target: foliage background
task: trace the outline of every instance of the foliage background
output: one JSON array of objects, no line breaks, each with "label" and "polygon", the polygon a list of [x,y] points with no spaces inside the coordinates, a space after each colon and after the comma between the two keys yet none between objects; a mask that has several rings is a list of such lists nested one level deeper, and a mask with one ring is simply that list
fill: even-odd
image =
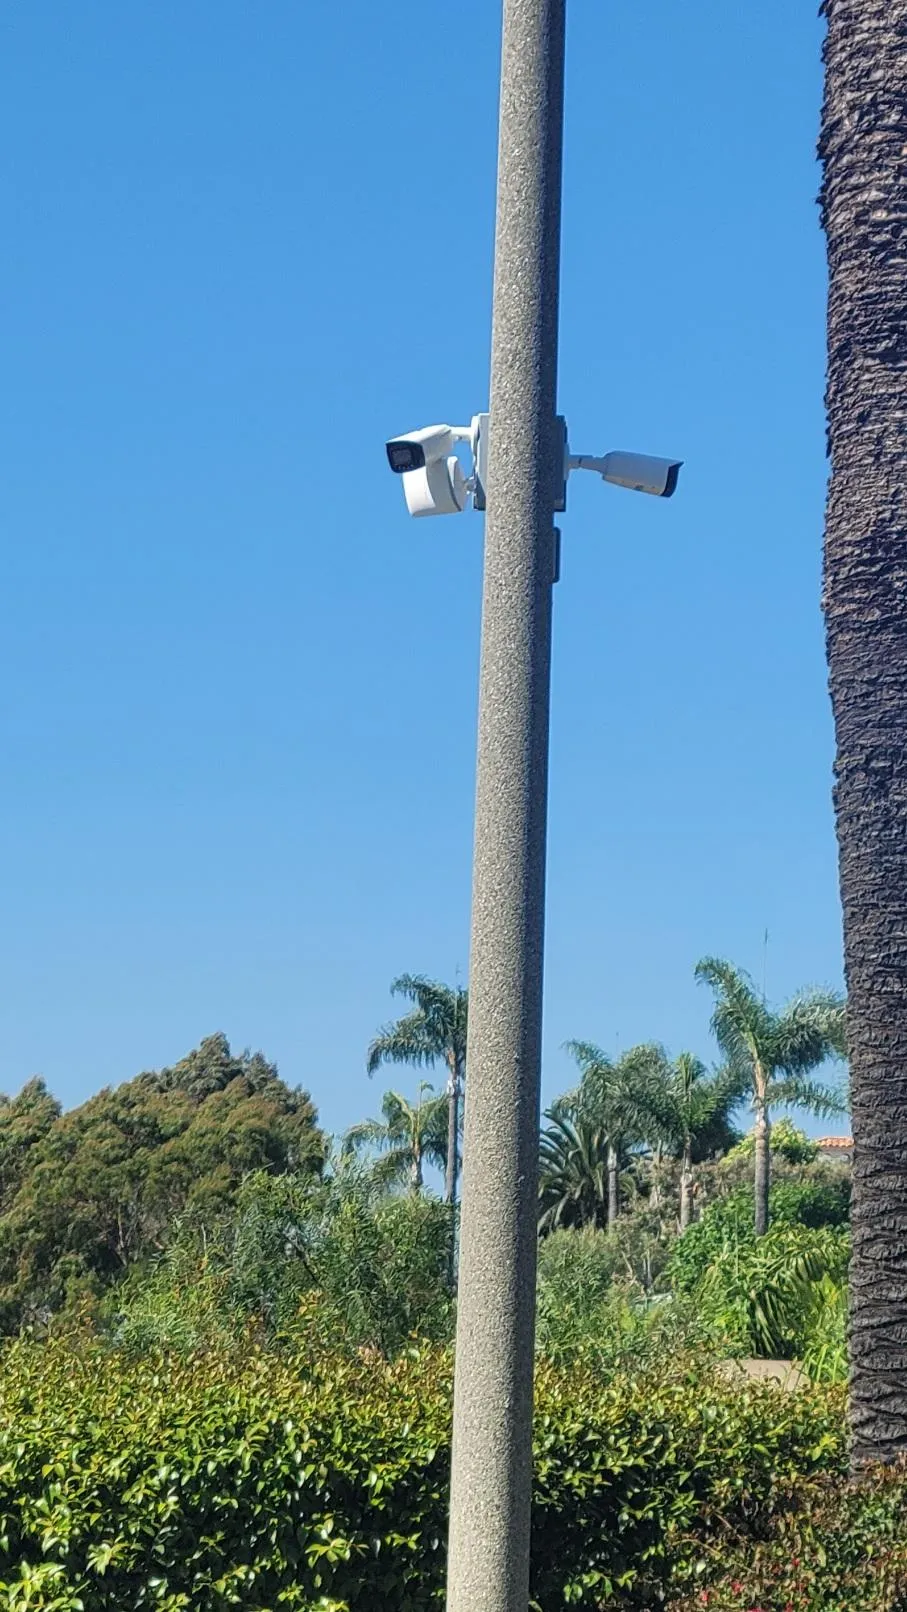
[{"label": "foliage background", "polygon": [[[128,1357],[96,1341],[69,1336],[41,1344],[26,1339],[8,1349],[0,1382],[0,1578],[8,1607],[110,1612],[126,1607],[213,1612],[226,1608],[387,1606],[409,1611],[438,1606],[443,1577],[451,1377],[449,1354],[414,1346],[392,1361],[327,1355],[316,1341],[281,1358],[250,1339],[219,1355]],[[767,1388],[737,1388],[703,1371],[692,1356],[636,1375],[539,1366],[536,1415],[533,1599],[540,1606],[643,1607],[671,1581],[695,1572],[701,1516],[744,1522],[766,1514],[783,1482],[805,1473],[843,1470],[845,1450],[838,1388],[786,1398]]]}]

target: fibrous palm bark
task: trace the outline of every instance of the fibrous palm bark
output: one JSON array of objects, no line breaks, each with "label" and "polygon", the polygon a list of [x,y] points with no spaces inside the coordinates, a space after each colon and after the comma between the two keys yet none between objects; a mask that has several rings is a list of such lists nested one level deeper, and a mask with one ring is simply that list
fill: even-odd
[{"label": "fibrous palm bark", "polygon": [[853,1455],[855,1463],[907,1453],[907,0],[826,0],[825,93],[820,151],[825,170],[821,200],[830,269],[827,397],[831,470],[826,526],[824,609],[837,750],[835,796],[843,910],[853,1114],[854,1160],[851,1346]]}]

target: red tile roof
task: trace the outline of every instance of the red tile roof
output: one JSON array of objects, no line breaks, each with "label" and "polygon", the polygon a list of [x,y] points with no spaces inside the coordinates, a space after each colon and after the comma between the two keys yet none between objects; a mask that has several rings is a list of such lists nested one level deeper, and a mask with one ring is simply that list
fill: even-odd
[{"label": "red tile roof", "polygon": [[832,1150],[852,1150],[853,1146],[853,1139],[850,1137],[836,1136],[831,1136],[817,1139],[816,1146],[821,1149]]}]

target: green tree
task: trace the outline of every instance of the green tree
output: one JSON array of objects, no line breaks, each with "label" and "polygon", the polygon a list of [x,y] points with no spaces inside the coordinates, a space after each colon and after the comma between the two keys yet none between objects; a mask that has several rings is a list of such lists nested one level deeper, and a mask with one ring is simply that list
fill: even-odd
[{"label": "green tree", "polygon": [[696,978],[711,987],[715,1000],[711,1028],[732,1072],[750,1095],[755,1120],[754,1177],[756,1235],[763,1235],[769,1227],[769,1207],[771,1111],[778,1105],[802,1108],[822,1116],[839,1113],[844,1106],[838,1093],[806,1077],[829,1058],[844,1055],[844,1003],[839,994],[825,991],[801,992],[780,1013],[771,1011],[747,974],[722,959],[705,958],[696,966]]},{"label": "green tree", "polygon": [[420,1081],[416,1102],[412,1105],[400,1092],[387,1091],[382,1101],[382,1118],[366,1120],[355,1125],[346,1132],[343,1141],[344,1152],[351,1153],[367,1147],[375,1149],[382,1155],[374,1171],[376,1180],[389,1185],[408,1180],[412,1192],[420,1193],[424,1184],[424,1166],[427,1161],[444,1167],[447,1161],[447,1120],[449,1108],[446,1096],[434,1096],[432,1085]]},{"label": "green tree", "polygon": [[609,1145],[607,1135],[595,1120],[581,1112],[571,1117],[552,1109],[546,1116],[550,1123],[543,1129],[540,1140],[539,1206],[539,1230],[544,1235],[559,1229],[590,1227],[606,1228],[609,1224]]},{"label": "green tree", "polygon": [[38,1076],[28,1081],[15,1098],[0,1097],[0,1215],[9,1207],[19,1186],[32,1151],[43,1139],[62,1113],[62,1105],[48,1092],[45,1082]]},{"label": "green tree", "polygon": [[740,1074],[728,1065],[710,1075],[703,1063],[692,1054],[684,1051],[672,1062],[654,1057],[646,1065],[646,1079],[640,1088],[640,1103],[651,1113],[651,1124],[659,1143],[680,1160],[679,1226],[682,1235],[691,1223],[695,1163],[735,1139],[729,1121],[742,1096]]},{"label": "green tree", "polygon": [[418,975],[403,974],[392,983],[391,991],[414,1003],[413,1011],[381,1029],[368,1048],[367,1069],[370,1076],[383,1064],[394,1063],[427,1068],[441,1061],[447,1068],[446,1092],[448,1108],[447,1141],[445,1151],[445,1201],[452,1206],[456,1203],[459,1168],[459,1141],[461,1126],[461,1104],[465,1074],[468,1012],[468,993],[465,988],[451,987]]},{"label": "green tree", "polygon": [[614,1226],[620,1214],[620,1174],[622,1161],[631,1149],[656,1138],[656,1130],[650,1098],[655,1069],[663,1055],[660,1048],[652,1044],[640,1044],[614,1062],[592,1042],[572,1041],[566,1045],[579,1066],[581,1077],[579,1086],[556,1104],[553,1112],[569,1119],[582,1118],[592,1134],[597,1132],[605,1149],[607,1189],[607,1226]]},{"label": "green tree", "polygon": [[[232,1059],[224,1036],[211,1037],[182,1064],[101,1091],[80,1107],[64,1113],[32,1085],[15,1102],[0,1110],[0,1174],[11,1183],[0,1205],[0,1327],[13,1330],[24,1320],[45,1318],[81,1293],[96,1294],[166,1245],[174,1219],[189,1211],[201,1218],[214,1218],[233,1200],[245,1174],[252,1170],[319,1172],[325,1147],[309,1096],[289,1088],[259,1054]],[[29,1123],[35,1132],[10,1173],[8,1144],[16,1133],[19,1145]],[[18,1110],[18,1119],[4,1130],[4,1119]]]},{"label": "green tree", "polygon": [[[789,1116],[785,1115],[771,1125],[770,1147],[773,1163],[780,1160],[792,1165],[810,1165],[816,1162],[819,1151],[817,1143],[808,1137],[804,1131],[795,1125]],[[737,1142],[727,1155],[729,1166],[737,1159],[753,1159],[755,1151],[755,1132],[751,1130]]]},{"label": "green tree", "polygon": [[828,251],[828,445],[831,464],[825,531],[824,606],[830,687],[836,734],[835,794],[853,1089],[854,1195],[851,1336],[851,1406],[854,1460],[895,1459],[907,1454],[907,946],[907,604],[904,599],[907,508],[904,404],[907,367],[907,285],[904,272],[905,90],[907,83],[907,0],[826,0],[825,89],[820,147],[824,170],[820,204]]},{"label": "green tree", "polygon": [[220,1031],[203,1039],[199,1046],[172,1067],[161,1070],[156,1079],[162,1090],[182,1090],[194,1099],[203,1100],[216,1092],[225,1090],[234,1080],[241,1078],[251,1093],[266,1092],[274,1089],[274,1083],[279,1081],[277,1066],[267,1061],[260,1051],[253,1054],[247,1050],[238,1055],[232,1053],[226,1036]]},{"label": "green tree", "polygon": [[322,1178],[257,1171],[245,1177],[232,1204],[217,1221],[200,1228],[195,1217],[185,1216],[162,1255],[151,1265],[137,1269],[118,1290],[114,1334],[119,1345],[138,1355],[159,1348],[187,1353],[220,1352],[247,1339],[250,1325],[270,1343],[309,1345],[334,1357],[347,1350],[369,1349],[393,1357],[413,1335],[445,1342],[450,1334],[451,1300],[444,1278],[449,1256],[450,1215],[437,1199],[410,1193],[389,1196],[355,1158],[334,1158]]}]

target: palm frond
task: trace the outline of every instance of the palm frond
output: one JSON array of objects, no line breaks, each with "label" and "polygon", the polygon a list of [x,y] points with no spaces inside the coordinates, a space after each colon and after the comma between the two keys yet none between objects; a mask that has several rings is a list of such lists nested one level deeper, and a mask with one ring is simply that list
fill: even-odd
[{"label": "palm frond", "polygon": [[380,1066],[387,1063],[399,1063],[427,1067],[436,1060],[438,1054],[427,1032],[425,1022],[417,1012],[382,1028],[370,1044],[367,1053],[366,1067],[369,1075],[373,1075]]},{"label": "palm frond", "polygon": [[715,1149],[728,1131],[731,1115],[750,1083],[748,1077],[742,1081],[739,1072],[726,1066],[711,1074],[704,1064],[691,1053],[681,1053],[671,1064],[662,1048],[654,1045],[634,1050],[629,1059],[634,1101],[642,1113],[637,1115],[637,1126],[644,1140],[651,1146],[661,1147],[677,1158],[689,1143],[695,1154]]},{"label": "palm frond", "polygon": [[[342,1154],[349,1155],[370,1148],[388,1158],[404,1159],[408,1171],[419,1158],[444,1168],[447,1156],[447,1127],[448,1105],[446,1095],[436,1095],[430,1082],[421,1081],[414,1103],[398,1092],[389,1089],[382,1099],[382,1118],[365,1120],[349,1128],[342,1139]],[[387,1165],[392,1174],[397,1166]]]},{"label": "palm frond", "polygon": [[808,1072],[830,1057],[844,1058],[845,1054],[845,1003],[839,993],[814,990],[798,994],[777,1018],[776,1025],[776,1067],[791,1075]]},{"label": "palm frond", "polygon": [[391,984],[391,994],[402,995],[415,1003],[418,1011],[427,1022],[448,1034],[456,1030],[461,1021],[465,1024],[468,995],[466,988],[451,987],[422,975],[405,974],[398,976]]},{"label": "palm frond", "polygon": [[547,1116],[553,1120],[570,1120],[576,1117],[580,1106],[580,1093],[579,1088],[573,1088],[555,1099],[551,1105]]},{"label": "palm frond", "polygon": [[608,1137],[583,1115],[571,1120],[548,1111],[546,1117],[550,1123],[540,1137],[539,1230],[543,1234],[560,1227],[575,1227],[590,1224],[602,1227],[607,1224],[608,1185],[607,1171]]},{"label": "palm frond", "polygon": [[846,1099],[841,1091],[818,1082],[811,1082],[801,1077],[791,1076],[772,1081],[768,1089],[769,1100],[772,1104],[802,1108],[822,1119],[835,1117],[847,1111]]},{"label": "palm frond", "polygon": [[571,1094],[570,1110],[597,1125],[608,1134],[621,1137],[627,1146],[655,1140],[658,1134],[656,1115],[659,1107],[658,1095],[664,1084],[667,1062],[664,1050],[655,1043],[638,1045],[613,1062],[593,1043],[572,1041],[568,1046],[582,1070],[581,1082],[575,1094]]},{"label": "palm frond", "polygon": [[468,1014],[468,993],[465,988],[451,987],[423,976],[405,974],[392,983],[392,992],[405,995],[417,1004],[417,1011],[424,1021],[427,1040],[437,1048],[436,1057],[445,1057],[453,1051],[459,1059],[465,1055]]},{"label": "palm frond", "polygon": [[341,1140],[341,1150],[343,1154],[349,1154],[367,1146],[380,1147],[386,1137],[386,1126],[379,1121],[372,1119],[357,1123],[347,1129]]},{"label": "palm frond", "polygon": [[707,956],[696,965],[695,976],[697,980],[710,986],[716,998],[711,1023],[712,1031],[726,1058],[740,1070],[752,1066],[755,1046],[768,1043],[772,1030],[772,1018],[749,976],[725,960]]},{"label": "palm frond", "polygon": [[594,1069],[606,1070],[612,1068],[612,1061],[602,1049],[589,1041],[571,1040],[565,1043],[565,1048],[575,1060],[584,1076]]},{"label": "palm frond", "polygon": [[716,1091],[727,1108],[729,1114],[750,1095],[752,1086],[751,1076],[749,1070],[740,1068],[737,1064],[728,1061],[714,1070],[712,1077]]},{"label": "palm frond", "polygon": [[443,1061],[462,1073],[465,1061],[468,1020],[468,991],[464,988],[453,988],[419,975],[403,974],[392,982],[391,993],[404,996],[416,1005],[412,1012],[381,1029],[368,1048],[366,1066],[370,1076],[382,1064],[395,1062],[424,1067]]},{"label": "palm frond", "polygon": [[385,1189],[408,1182],[411,1174],[412,1160],[409,1151],[403,1147],[396,1147],[385,1153],[373,1162],[371,1169],[371,1176],[375,1185]]}]

